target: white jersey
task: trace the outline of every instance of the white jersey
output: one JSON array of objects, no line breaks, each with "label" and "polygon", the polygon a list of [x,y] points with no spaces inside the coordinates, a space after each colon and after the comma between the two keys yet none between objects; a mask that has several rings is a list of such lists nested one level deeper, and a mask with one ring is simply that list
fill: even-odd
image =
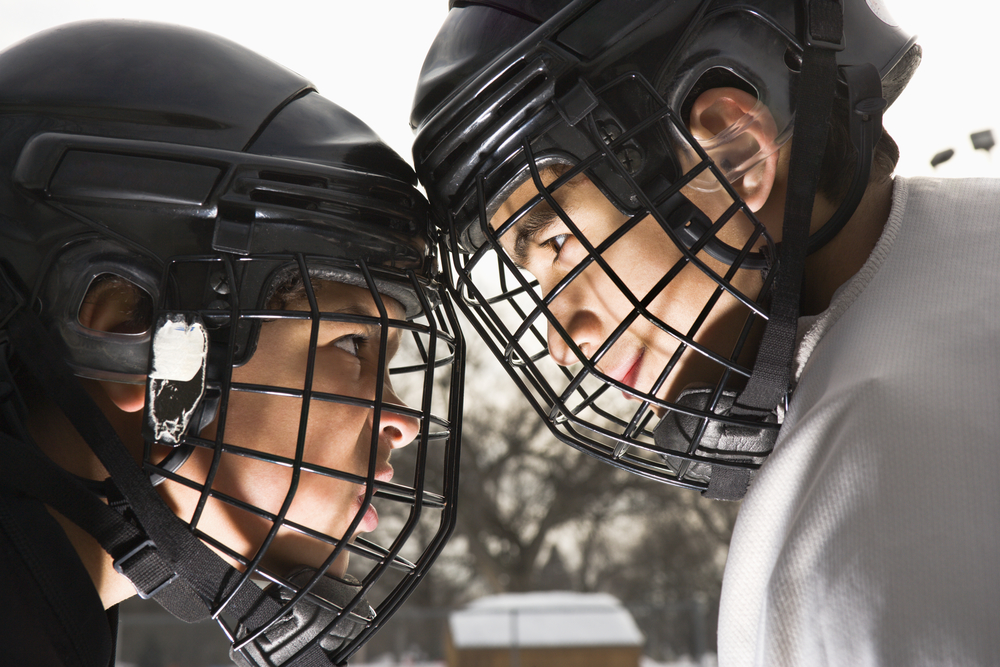
[{"label": "white jersey", "polygon": [[895,179],[892,210],[882,236],[863,269],[841,288],[830,307],[811,326],[797,352],[799,381],[775,449],[750,487],[738,517],[725,571],[719,626],[719,666],[1000,665],[1000,180]]}]

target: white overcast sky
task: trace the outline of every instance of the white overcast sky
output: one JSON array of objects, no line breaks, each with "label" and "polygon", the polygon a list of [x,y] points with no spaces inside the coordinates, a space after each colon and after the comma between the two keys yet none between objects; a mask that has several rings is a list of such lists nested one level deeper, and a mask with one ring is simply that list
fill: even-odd
[{"label": "white overcast sky", "polygon": [[[139,18],[183,24],[221,34],[263,54],[314,81],[321,93],[361,117],[409,161],[412,135],[407,125],[415,81],[425,54],[447,11],[447,0],[285,0],[280,2],[193,0],[148,1],[144,0],[0,0],[0,48],[53,25],[89,18]],[[956,157],[936,170],[940,176],[1000,175],[1000,159],[972,149],[969,133],[993,127],[1000,141],[1000,93],[997,89],[995,33],[1000,22],[1000,3],[989,0],[883,0],[894,18],[908,31],[917,34],[924,49],[924,62],[908,88],[887,115],[885,125],[901,146],[902,156],[897,172],[904,175],[932,175],[929,160],[936,152],[953,147]]]}]

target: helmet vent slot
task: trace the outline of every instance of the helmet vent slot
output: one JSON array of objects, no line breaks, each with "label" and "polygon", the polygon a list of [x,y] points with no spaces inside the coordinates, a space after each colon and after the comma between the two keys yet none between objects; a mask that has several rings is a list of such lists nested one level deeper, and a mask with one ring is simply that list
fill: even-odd
[{"label": "helmet vent slot", "polygon": [[311,198],[289,193],[278,192],[268,189],[256,189],[250,193],[250,199],[254,202],[270,204],[302,210],[315,211],[320,208],[318,201]]},{"label": "helmet vent slot", "polygon": [[[536,89],[539,85],[544,83],[547,77],[542,73],[538,73],[499,106],[494,113],[495,117],[502,119],[513,109],[517,108],[527,99],[535,95]],[[530,110],[527,107],[525,111]]]},{"label": "helmet vent slot", "polygon": [[[378,184],[354,182],[335,182],[318,175],[260,171],[256,176],[246,176],[239,178],[233,190],[241,196],[264,208],[271,207],[355,220],[386,226],[392,229],[411,229],[418,206],[414,198]],[[283,216],[276,209],[268,215]]]},{"label": "helmet vent slot", "polygon": [[503,72],[485,87],[477,96],[478,99],[489,101],[490,99],[523,71],[525,67],[524,63],[522,62],[514,65]]},{"label": "helmet vent slot", "polygon": [[[525,66],[523,61],[513,65],[502,73],[492,81],[476,95],[476,99],[485,100],[484,106],[489,105],[492,97],[522,72]],[[426,160],[428,156],[439,148],[448,138],[448,133],[442,133],[442,134],[428,141],[426,147],[420,154],[420,160]]]},{"label": "helmet vent slot", "polygon": [[266,181],[273,181],[309,187],[322,188],[328,187],[328,183],[326,179],[306,174],[295,174],[271,171],[260,171],[259,178]]},{"label": "helmet vent slot", "polygon": [[359,209],[350,202],[362,195],[360,187],[338,183],[336,188],[331,188],[327,179],[313,175],[261,171],[258,178],[245,179],[244,183],[247,188],[249,199],[256,203],[267,204],[305,211],[354,216],[358,215]]}]

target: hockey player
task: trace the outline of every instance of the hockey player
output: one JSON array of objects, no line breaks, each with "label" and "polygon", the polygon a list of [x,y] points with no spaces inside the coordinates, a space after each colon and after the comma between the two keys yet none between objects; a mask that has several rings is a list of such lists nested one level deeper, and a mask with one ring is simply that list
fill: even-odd
[{"label": "hockey player", "polygon": [[0,592],[4,665],[113,665],[118,601],[139,592],[186,621],[216,620],[232,644],[231,657],[241,666],[343,664],[400,605],[443,547],[454,521],[462,364],[453,314],[438,285],[426,207],[410,168],[361,121],[317,93],[307,80],[227,40],[187,28],[127,21],[75,23],[38,34],[0,54],[0,506]]},{"label": "hockey player", "polygon": [[454,4],[423,66],[411,118],[416,168],[444,230],[456,295],[475,326],[558,438],[619,467],[723,499],[743,499],[723,580],[718,653],[721,665],[997,664],[1000,659],[1000,578],[993,564],[1000,560],[1000,466],[996,452],[1000,303],[992,286],[1000,240],[993,223],[1000,205],[998,183],[892,178],[898,148],[882,129],[881,114],[903,89],[920,60],[920,49],[876,0],[641,0],[472,0]]}]

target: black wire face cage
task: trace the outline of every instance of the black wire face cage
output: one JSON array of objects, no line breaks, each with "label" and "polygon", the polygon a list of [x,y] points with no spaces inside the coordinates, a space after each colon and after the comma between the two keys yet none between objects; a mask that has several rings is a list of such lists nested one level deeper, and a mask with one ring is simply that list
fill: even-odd
[{"label": "black wire face cage", "polygon": [[[767,317],[767,299],[773,278],[774,245],[756,217],[652,85],[634,72],[591,92],[584,81],[563,98],[588,98],[583,113],[566,113],[567,103],[551,102],[520,127],[533,127],[504,158],[497,158],[475,178],[475,190],[456,197],[445,254],[451,259],[456,300],[558,439],[618,467],[677,486],[705,490],[711,465],[758,468],[766,454],[751,457],[717,449],[704,436],[724,424],[761,426],[727,413],[733,399],[722,392],[740,388],[750,374],[756,337]],[[600,321],[600,334],[585,341],[576,333],[574,317]],[[545,282],[520,266],[517,247],[524,253],[536,252]],[[677,398],[677,383],[706,382],[695,398]],[[552,244],[559,234],[566,244],[577,244],[570,261],[560,259]],[[675,419],[683,438],[659,437],[658,424]],[[611,207],[580,199],[589,181]],[[498,208],[518,187],[529,191],[508,208]],[[564,351],[555,355],[550,340]]]},{"label": "black wire face cage", "polygon": [[[321,282],[330,279],[329,261],[305,255],[234,255],[176,257],[166,265],[158,321],[201,323],[207,332],[208,350],[204,394],[210,413],[192,424],[215,424],[214,430],[192,426],[178,441],[146,439],[144,468],[155,482],[186,489],[192,508],[179,512],[195,534],[243,572],[239,586],[269,586],[282,611],[270,618],[248,620],[232,610],[235,591],[214,601],[212,613],[237,652],[286,621],[294,605],[305,599],[323,610],[326,627],[303,650],[318,642],[341,665],[395,612],[440,552],[454,526],[462,388],[462,345],[450,301],[439,299],[434,286],[410,272],[380,270],[358,260],[351,273],[340,270],[334,288],[367,289],[371,298],[371,312],[339,307],[324,312]],[[354,372],[331,366],[320,334],[329,323],[367,328],[377,349],[373,381],[355,393],[331,393],[323,377]],[[278,368],[249,384],[240,375],[266,353],[265,328],[299,322],[304,367],[295,382],[277,382],[289,374]],[[287,404],[291,428],[273,424],[274,431],[247,439],[237,420],[241,402],[263,400]],[[388,482],[379,471],[379,435],[385,422],[402,417],[419,422],[414,440],[391,455],[395,475]],[[298,297],[281,307],[268,284],[278,280],[298,284]],[[345,486],[358,498],[350,510],[316,496],[316,489],[330,489],[331,498],[342,497]],[[333,411],[356,415],[340,432],[316,416]],[[387,305],[386,294],[411,295],[405,319]],[[325,634],[344,625],[355,628],[340,646],[327,647]],[[334,467],[337,448],[353,447],[355,467]],[[348,586],[349,593],[327,594],[324,572]],[[219,517],[237,530],[236,543],[219,533]],[[179,294],[202,294],[207,288],[215,295],[178,303]],[[370,429],[357,427],[359,409],[367,416]],[[370,508],[377,508],[379,519],[372,531]],[[290,563],[312,568],[296,573]],[[297,501],[308,502],[311,512],[304,512]],[[286,658],[270,655],[276,665]]]}]

